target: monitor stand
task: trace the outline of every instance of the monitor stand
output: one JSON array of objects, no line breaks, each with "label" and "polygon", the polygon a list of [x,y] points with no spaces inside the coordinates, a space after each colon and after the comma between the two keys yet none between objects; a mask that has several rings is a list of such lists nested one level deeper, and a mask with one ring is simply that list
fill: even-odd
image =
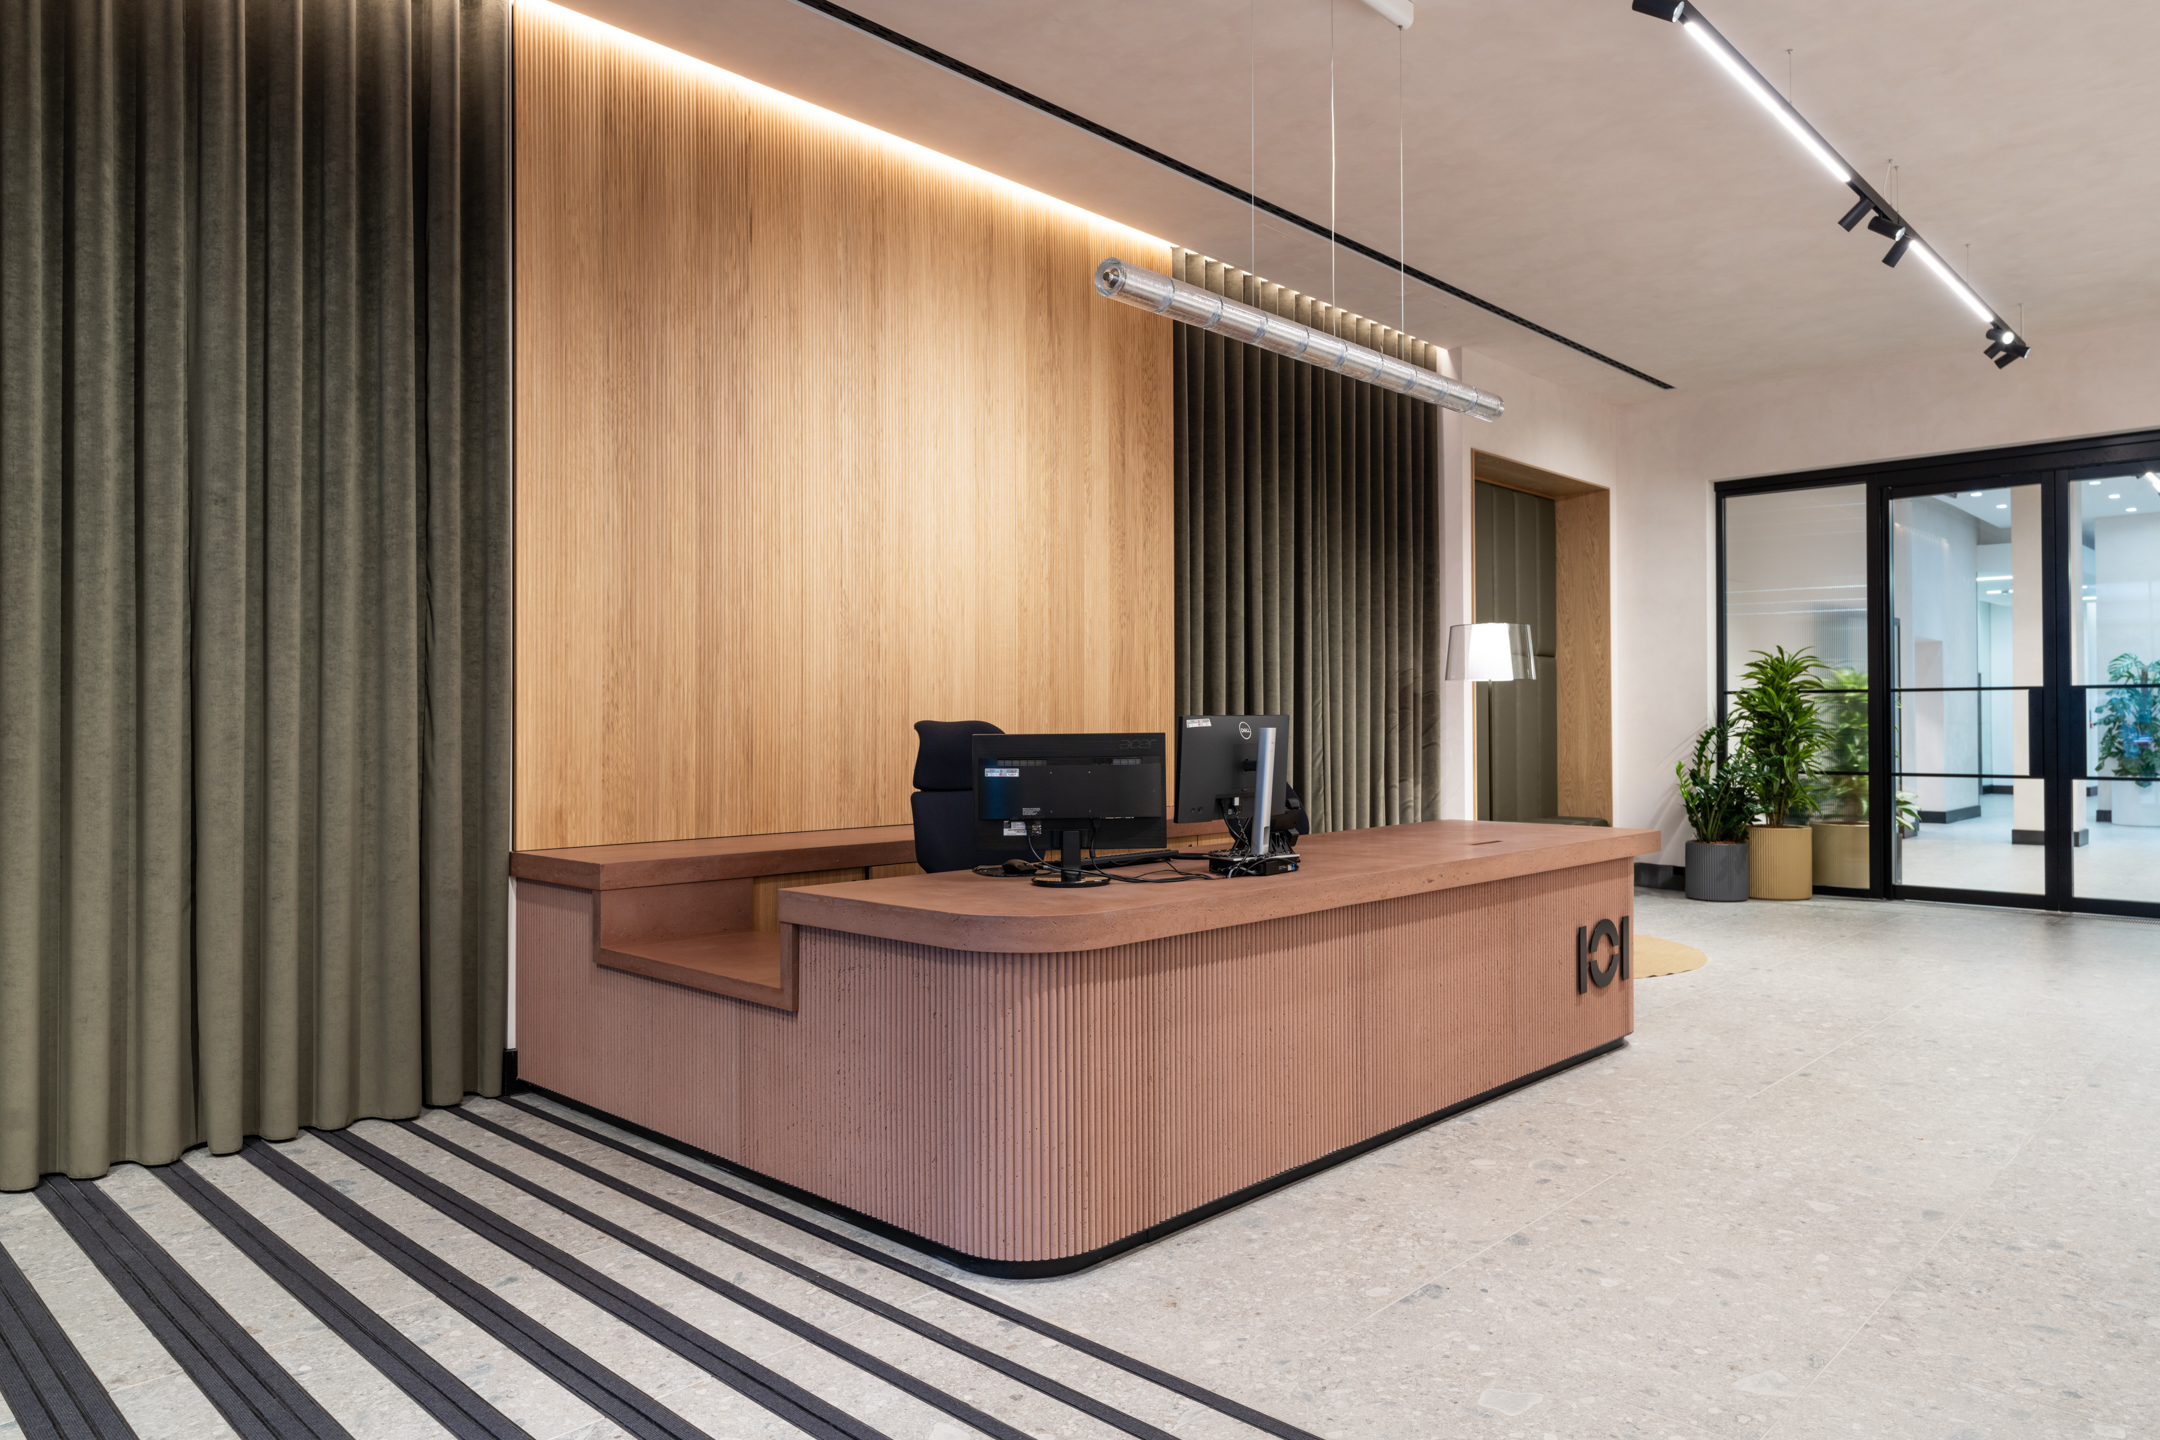
[{"label": "monitor stand", "polygon": [[1082,888],[1111,884],[1109,877],[1089,872],[1081,868],[1081,830],[1067,829],[1059,832],[1060,863],[1054,875],[1037,875],[1033,881],[1034,885],[1056,888]]},{"label": "monitor stand", "polygon": [[1255,771],[1255,785],[1245,844],[1209,856],[1210,872],[1227,878],[1292,873],[1300,867],[1296,855],[1275,853],[1270,834],[1274,773],[1281,760],[1276,751],[1277,732],[1273,726],[1260,730]]}]

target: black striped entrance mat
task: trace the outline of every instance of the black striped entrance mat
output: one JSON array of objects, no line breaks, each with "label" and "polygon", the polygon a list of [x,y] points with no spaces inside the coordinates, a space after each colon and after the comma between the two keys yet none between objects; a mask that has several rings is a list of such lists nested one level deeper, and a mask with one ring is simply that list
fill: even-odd
[{"label": "black striped entrance mat", "polygon": [[1315,1440],[1308,1432],[1036,1316],[741,1183],[541,1101],[473,1101],[408,1122],[371,1122],[218,1158],[199,1151],[159,1170],[125,1166],[96,1183],[51,1176],[34,1192],[0,1199],[0,1440],[400,1439],[446,1435],[470,1440],[738,1440],[806,1434],[822,1440],[933,1440],[1266,1435]]}]

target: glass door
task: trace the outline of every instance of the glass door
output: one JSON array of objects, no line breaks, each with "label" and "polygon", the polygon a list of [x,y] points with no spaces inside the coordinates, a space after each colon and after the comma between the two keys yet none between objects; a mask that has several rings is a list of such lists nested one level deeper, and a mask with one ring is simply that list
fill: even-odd
[{"label": "glass door", "polygon": [[2045,582],[2047,483],[2040,476],[1999,482],[1889,489],[1888,575],[1891,770],[1896,802],[1889,893],[1911,897],[2044,904],[2050,893],[2050,846],[2083,842],[2051,825],[2052,766],[2047,743],[2049,606]]},{"label": "glass door", "polygon": [[1820,662],[1814,694],[1827,742],[1807,808],[1818,891],[2160,917],[2160,430],[2046,446],[1800,475],[1722,482],[1718,487],[1718,713],[1724,713],[1754,651],[1804,648]]},{"label": "glass door", "polygon": [[2065,526],[2068,696],[2064,726],[2074,822],[2081,835],[2070,866],[2071,908],[2149,915],[2160,913],[2160,456],[2149,462],[2074,470],[2068,477]]}]

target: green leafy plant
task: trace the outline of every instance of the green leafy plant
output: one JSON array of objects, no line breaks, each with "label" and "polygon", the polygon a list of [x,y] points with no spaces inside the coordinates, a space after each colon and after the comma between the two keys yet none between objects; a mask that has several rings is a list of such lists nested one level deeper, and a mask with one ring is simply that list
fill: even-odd
[{"label": "green leafy plant", "polygon": [[1676,774],[1687,819],[1698,840],[1709,843],[1731,843],[1745,841],[1747,828],[1761,808],[1756,767],[1750,756],[1732,751],[1730,720],[1723,720],[1701,732],[1688,762],[1676,764]]},{"label": "green leafy plant", "polygon": [[1733,705],[1741,725],[1739,748],[1756,762],[1761,810],[1772,826],[1783,826],[1793,812],[1805,812],[1829,736],[1811,693],[1822,665],[1806,648],[1790,653],[1781,646],[1770,652],[1759,651],[1742,673],[1748,685],[1733,696]]},{"label": "green leafy plant", "polygon": [[1813,809],[1822,816],[1857,822],[1868,818],[1868,776],[1869,702],[1867,674],[1855,666],[1832,667],[1822,680],[1822,691],[1813,696],[1824,724],[1825,742],[1819,761],[1821,775],[1812,792]]},{"label": "green leafy plant", "polygon": [[1920,819],[1917,792],[1909,790],[1898,790],[1896,794],[1895,817],[1899,835],[1903,838],[1910,838],[1918,834]]},{"label": "green leafy plant", "polygon": [[[2113,775],[2133,780],[2144,789],[2160,772],[2160,692],[2153,689],[2119,689],[2108,692],[2108,698],[2095,708],[2094,717],[2100,728],[2099,759],[2114,763]],[[2160,662],[2146,664],[2127,652],[2115,658],[2108,666],[2108,679],[2118,686],[2147,686],[2160,684]]]}]

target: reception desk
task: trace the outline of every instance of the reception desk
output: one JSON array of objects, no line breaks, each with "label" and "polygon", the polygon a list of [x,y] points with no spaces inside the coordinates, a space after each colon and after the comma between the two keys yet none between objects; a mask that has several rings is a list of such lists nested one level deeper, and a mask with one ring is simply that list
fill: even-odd
[{"label": "reception desk", "polygon": [[670,914],[686,936],[688,899],[613,893],[728,881],[624,862],[577,871],[539,851],[517,857],[519,1078],[557,1095],[686,1144],[983,1273],[1023,1276],[1073,1271],[1620,1044],[1633,1027],[1628,956],[1634,856],[1659,848],[1657,831],[1444,821],[1307,837],[1296,875],[1062,891],[970,874],[900,875],[779,890],[769,986],[751,996],[638,961],[662,945],[609,936],[607,914]]}]

